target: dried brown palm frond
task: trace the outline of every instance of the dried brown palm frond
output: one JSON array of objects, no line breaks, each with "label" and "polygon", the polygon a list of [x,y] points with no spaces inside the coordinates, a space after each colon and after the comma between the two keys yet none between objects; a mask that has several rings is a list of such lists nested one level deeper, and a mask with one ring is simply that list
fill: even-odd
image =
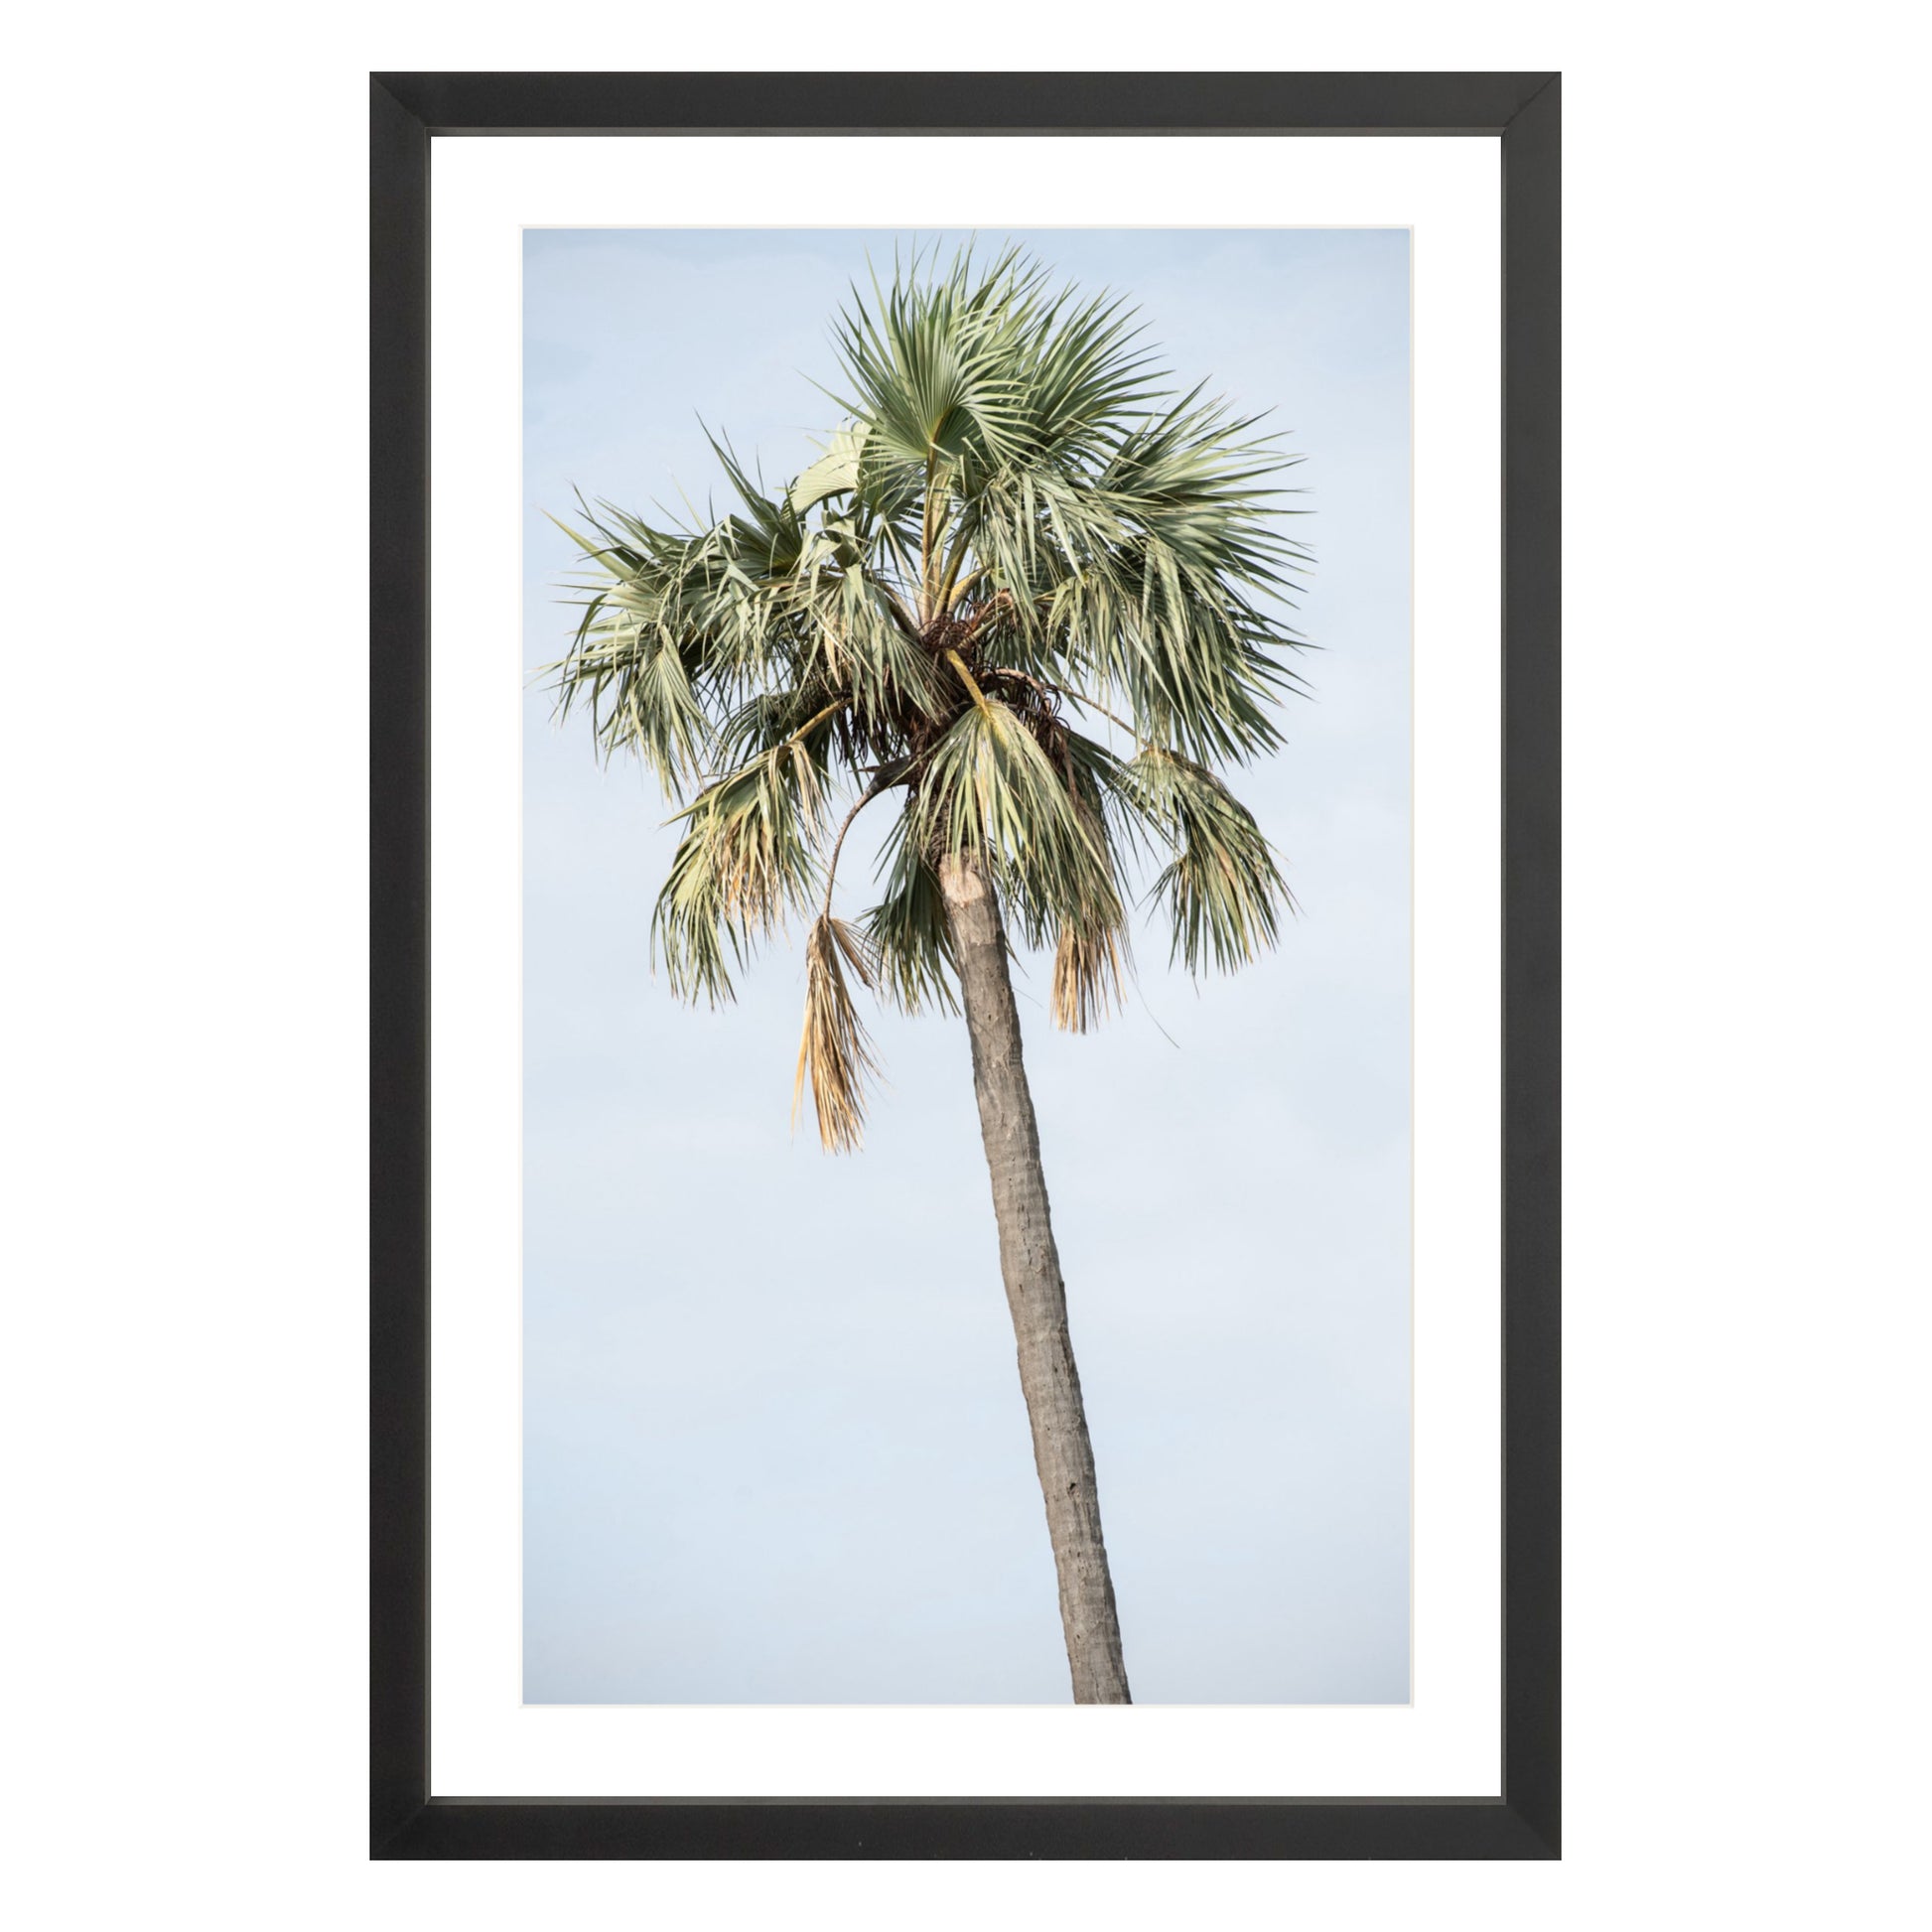
[{"label": "dried brown palm frond", "polygon": [[821,1146],[828,1152],[854,1152],[861,1146],[866,1083],[877,1076],[878,1066],[846,982],[844,968],[847,963],[869,989],[874,981],[871,963],[863,939],[843,921],[824,913],[812,922],[806,938],[807,983],[804,1021],[794,1085],[792,1117],[795,1126],[808,1072]]},{"label": "dried brown palm frond", "polygon": [[1054,1025],[1063,1031],[1086,1033],[1111,1012],[1124,1005],[1122,958],[1118,932],[1110,926],[1092,930],[1069,922],[1061,926],[1056,947],[1051,985],[1050,1010]]}]

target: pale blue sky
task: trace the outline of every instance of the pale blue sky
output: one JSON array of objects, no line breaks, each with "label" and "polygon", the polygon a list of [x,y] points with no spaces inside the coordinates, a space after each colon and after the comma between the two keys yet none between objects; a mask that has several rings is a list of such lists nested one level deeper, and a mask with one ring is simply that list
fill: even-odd
[{"label": "pale blue sky", "polygon": [[[769,949],[721,1013],[682,1009],[648,969],[649,911],[673,843],[656,785],[633,766],[600,769],[581,721],[560,730],[533,690],[525,741],[525,1697],[529,1702],[1064,1703],[1068,1679],[959,1021],[869,1017],[887,1071],[861,1156],[833,1160],[787,1124],[803,976],[796,946]],[[1043,961],[1017,984],[1134,1693],[1138,1703],[1405,1702],[1409,1693],[1409,235],[1401,230],[1005,230],[1070,279],[1130,293],[1178,378],[1277,412],[1317,561],[1294,622],[1322,649],[1300,660],[1316,693],[1286,710],[1287,750],[1235,782],[1284,856],[1303,913],[1261,965],[1194,989],[1148,927],[1129,1011],[1093,1036],[1059,1035],[1045,1021]],[[541,511],[568,511],[573,486],[639,511],[719,486],[697,413],[779,482],[803,467],[835,420],[826,324],[852,281],[910,237],[886,231],[533,230],[525,237],[525,659],[559,657],[570,625],[555,589],[573,553]],[[865,882],[871,854],[856,828],[841,875]],[[784,182],[773,203],[809,205],[810,182]]]}]

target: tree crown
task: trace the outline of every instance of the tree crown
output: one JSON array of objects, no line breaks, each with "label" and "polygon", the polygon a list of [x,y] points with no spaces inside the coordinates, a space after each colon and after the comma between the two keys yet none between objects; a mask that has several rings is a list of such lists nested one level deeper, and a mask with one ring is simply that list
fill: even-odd
[{"label": "tree crown", "polygon": [[[1173,388],[1124,299],[1053,286],[1041,265],[1013,247],[985,261],[969,246],[946,265],[916,255],[868,299],[857,288],[834,325],[842,420],[819,459],[775,495],[714,437],[736,507],[688,526],[580,502],[581,621],[556,673],[561,715],[584,705],[603,756],[633,751],[659,777],[684,829],[653,918],[653,948],[680,998],[731,999],[731,971],[793,912],[806,917],[807,1001],[793,1106],[809,1078],[822,1144],[856,1147],[873,1057],[847,973],[908,1012],[956,1006],[941,866],[978,867],[1027,945],[1053,948],[1052,1017],[1082,1032],[1121,997],[1133,876],[1153,870],[1146,896],[1167,912],[1173,956],[1193,971],[1234,969],[1274,942],[1291,897],[1267,839],[1212,766],[1244,763],[1281,742],[1270,712],[1301,681],[1285,659],[1304,642],[1264,607],[1286,598],[1309,553],[1284,533],[1277,475],[1297,460],[1222,402]],[[898,805],[882,851],[879,901],[851,920],[832,912],[839,850],[857,812],[890,795]],[[1132,740],[1128,755],[1078,728],[1092,717]]]}]

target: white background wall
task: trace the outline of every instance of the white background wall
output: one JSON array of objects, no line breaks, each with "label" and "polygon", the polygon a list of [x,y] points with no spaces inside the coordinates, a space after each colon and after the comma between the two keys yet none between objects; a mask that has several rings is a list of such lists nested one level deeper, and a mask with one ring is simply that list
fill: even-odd
[{"label": "white background wall", "polygon": [[[77,11],[17,27],[7,142],[13,263],[4,787],[10,1035],[5,1381],[9,1526],[6,1879],[28,1925],[65,1925],[977,1924],[981,1919],[1407,1926],[1867,1925],[1901,1916],[1924,1748],[1922,1498],[1912,1463],[1924,1368],[1923,895],[1924,549],[1921,78],[1884,8],[1361,6],[1331,20],[1258,7],[1149,8],[1126,34],[1008,0],[910,23],[904,8],[679,15],[588,0],[565,13],[486,4]],[[363,585],[364,71],[367,68],[1067,67],[1565,68],[1568,76],[1568,1860],[1531,1867],[372,1867],[363,1863]]]}]

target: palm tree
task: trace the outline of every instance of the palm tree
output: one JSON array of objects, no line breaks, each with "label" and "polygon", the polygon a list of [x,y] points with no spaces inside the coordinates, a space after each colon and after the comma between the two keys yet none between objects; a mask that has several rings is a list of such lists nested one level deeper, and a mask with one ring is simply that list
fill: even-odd
[{"label": "palm tree", "polygon": [[[688,528],[583,504],[584,616],[557,672],[561,714],[587,704],[601,753],[635,752],[659,777],[684,829],[653,916],[653,947],[677,996],[714,1003],[732,998],[731,971],[793,912],[805,918],[806,995],[792,1113],[808,1081],[823,1148],[856,1150],[875,1053],[854,1003],[853,980],[906,1012],[964,1010],[1005,1283],[1052,1548],[1075,1701],[1126,1704],[1129,1693],[1089,1441],[1008,964],[1015,943],[1053,950],[1050,1011],[1058,1027],[1084,1033],[1123,995],[1133,864],[1158,862],[1150,893],[1172,923],[1172,956],[1193,971],[1236,968],[1273,940],[1290,897],[1267,840],[1211,766],[1248,760],[1280,743],[1269,708],[1297,679],[1281,658],[1299,642],[1266,609],[1305,560],[1262,481],[1291,460],[1223,404],[1170,388],[1124,300],[1058,288],[1018,249],[978,262],[970,246],[946,266],[914,256],[869,304],[857,288],[834,326],[843,420],[820,458],[775,496],[713,439],[739,507]],[[878,902],[853,918],[834,912],[840,852],[856,815],[890,798]],[[1092,716],[1132,741],[1128,755],[1077,728]]]}]

